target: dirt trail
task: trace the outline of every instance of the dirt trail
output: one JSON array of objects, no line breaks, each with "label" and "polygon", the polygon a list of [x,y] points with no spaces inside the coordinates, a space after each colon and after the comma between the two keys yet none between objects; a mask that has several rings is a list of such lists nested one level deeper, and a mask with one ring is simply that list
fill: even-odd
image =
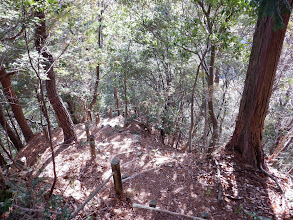
[{"label": "dirt trail", "polygon": [[[121,171],[127,179],[123,184],[124,196],[119,199],[113,191],[113,180],[109,181],[103,189],[85,206],[84,210],[79,213],[75,219],[85,219],[90,216],[100,219],[190,219],[185,217],[180,217],[153,211],[132,208],[132,202],[148,206],[149,200],[156,200],[157,207],[174,212],[197,217],[219,220],[224,219],[232,220],[241,219],[289,219],[293,217],[293,201],[292,184],[289,178],[271,169],[272,173],[280,178],[280,183],[286,191],[287,198],[291,197],[291,203],[287,199],[285,215],[282,210],[281,196],[275,183],[260,172],[247,167],[241,168],[236,159],[223,150],[214,155],[219,164],[219,176],[223,189],[223,201],[219,202],[217,198],[219,189],[216,166],[213,160],[202,160],[195,154],[182,152],[162,144],[159,136],[150,134],[142,125],[132,122],[125,129],[123,117],[117,117],[113,119],[103,119],[98,126],[91,125],[90,130],[91,134],[95,136],[97,155],[95,161],[91,161],[90,150],[86,140],[84,125],[77,125],[75,129],[78,136],[79,144],[69,145],[62,145],[63,138],[61,129],[54,129],[54,144],[56,155],[56,165],[58,181],[54,192],[63,196],[72,211],[76,210],[98,186],[102,184],[111,173],[110,161],[115,157],[120,159]],[[51,157],[51,153],[43,135],[41,134],[34,138],[18,156],[27,158],[27,164],[35,169],[34,176],[47,177],[49,184],[53,177]]]}]

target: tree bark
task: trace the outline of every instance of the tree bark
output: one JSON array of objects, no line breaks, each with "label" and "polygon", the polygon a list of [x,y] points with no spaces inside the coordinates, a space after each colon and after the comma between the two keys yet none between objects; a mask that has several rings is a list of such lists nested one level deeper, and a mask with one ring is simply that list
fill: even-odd
[{"label": "tree bark", "polygon": [[120,108],[118,96],[118,89],[116,85],[114,91],[114,96],[116,104],[117,110],[117,115],[120,116]]},{"label": "tree bark", "polygon": [[0,58],[0,79],[5,95],[11,106],[14,116],[18,123],[21,129],[26,141],[28,142],[33,136],[34,135],[28,123],[27,122],[18,99],[13,88],[11,84],[10,77],[6,72],[5,68],[2,64],[2,60]]},{"label": "tree bark", "polygon": [[[207,142],[208,128],[208,118],[207,103],[205,94],[202,94],[202,106],[204,110],[203,109],[204,119],[204,125],[203,136],[202,141],[203,139],[203,143],[204,151],[203,149],[204,154],[204,158],[207,154],[208,150]],[[203,88],[205,88],[205,81],[204,76],[202,80]]]},{"label": "tree bark", "polygon": [[196,76],[194,82],[192,90],[191,99],[191,110],[190,108],[191,114],[191,122],[189,130],[188,141],[188,152],[191,152],[192,150],[192,135],[194,124],[194,102],[195,90],[197,85],[197,81],[200,69],[202,66],[205,56],[207,52],[207,50],[206,50],[200,59],[200,63],[197,68]]},{"label": "tree bark", "polygon": [[77,138],[74,129],[73,123],[67,110],[63,102],[58,93],[56,85],[55,73],[53,68],[54,62],[53,57],[46,46],[46,42],[47,36],[46,30],[45,15],[43,11],[38,11],[40,12],[35,12],[35,17],[40,18],[40,24],[36,25],[35,34],[35,46],[40,55],[42,55],[44,59],[43,63],[47,76],[49,79],[45,81],[45,84],[49,100],[54,110],[60,127],[62,128],[64,136],[64,143],[67,144],[71,143],[73,141],[77,141]]},{"label": "tree bark", "polygon": [[11,124],[13,130],[18,139],[21,140],[21,138],[19,134],[15,125],[14,119],[9,112],[9,110],[7,106],[6,108],[6,113],[8,117]]},{"label": "tree bark", "polygon": [[214,82],[215,84],[219,84],[220,77],[219,74],[219,68],[216,68],[215,74],[215,78]]},{"label": "tree bark", "polygon": [[3,156],[2,155],[0,151],[0,187],[3,187],[2,183],[3,185],[3,180],[1,174],[2,174],[1,167],[7,166],[5,165],[7,164]]},{"label": "tree bark", "polygon": [[191,113],[191,119],[189,131],[188,140],[188,152],[191,152],[192,150],[192,140],[193,134],[192,136],[194,125],[194,101],[195,91],[197,83],[198,76],[200,68],[200,64],[197,69],[196,75],[193,85],[191,97],[191,105],[190,109]]},{"label": "tree bark", "polygon": [[[91,111],[92,111],[93,106],[96,104],[97,98],[99,94],[98,93],[98,89],[100,78],[100,64],[99,62],[96,68],[96,79],[95,83],[93,96],[92,100],[89,105],[88,109]],[[98,46],[100,50],[103,46],[102,37],[102,26],[103,14],[106,9],[107,9],[108,5],[106,5],[103,10],[101,10],[99,17],[98,37]]]},{"label": "tree bark", "polygon": [[[254,167],[260,167],[264,161],[262,141],[264,122],[269,104],[269,100],[272,92],[272,88],[274,81],[278,63],[290,15],[290,13],[286,14],[282,14],[282,16],[285,27],[277,31],[274,31],[274,23],[272,17],[259,18],[255,30],[252,49],[243,92],[238,116],[235,129],[232,137],[230,141],[226,146],[229,149],[233,149],[240,154],[243,162],[249,164]],[[289,3],[292,9],[293,0],[290,0]]]},{"label": "tree bark", "polygon": [[0,122],[4,130],[6,131],[9,138],[17,150],[21,150],[24,147],[21,141],[18,137],[14,132],[12,128],[10,127],[5,118],[4,113],[2,106],[1,104],[0,107]]},{"label": "tree bark", "polygon": [[126,73],[124,70],[124,97],[125,101],[124,99],[125,107],[125,118],[129,117],[128,116],[128,107],[127,92],[127,80]]},{"label": "tree bark", "polygon": [[98,95],[98,89],[100,78],[100,64],[98,64],[98,66],[96,68],[96,81],[95,83],[93,96],[92,100],[89,105],[88,109],[91,111],[92,111],[93,107],[96,103]]},{"label": "tree bark", "polygon": [[213,127],[212,140],[209,148],[208,153],[210,153],[213,151],[213,147],[217,144],[218,138],[218,122],[216,117],[215,116],[213,102],[213,96],[214,78],[214,72],[215,54],[215,45],[212,45],[211,48],[211,56],[209,69],[208,82],[208,88],[209,92],[208,101],[208,110],[210,121],[211,122]]},{"label": "tree bark", "polygon": [[[125,69],[123,74],[124,78],[124,97],[125,101],[124,99],[125,107],[125,118],[129,117],[128,116],[128,106],[127,91],[127,75]],[[129,52],[131,44],[131,40],[130,39],[128,46],[127,53],[126,62],[128,66],[128,64]],[[135,113],[136,115],[136,112]]]},{"label": "tree bark", "polygon": [[75,99],[69,95],[64,99],[63,97],[63,100],[67,103],[69,112],[71,117],[74,124],[76,124],[80,123],[80,122],[77,116],[76,109],[75,105],[73,100]]}]

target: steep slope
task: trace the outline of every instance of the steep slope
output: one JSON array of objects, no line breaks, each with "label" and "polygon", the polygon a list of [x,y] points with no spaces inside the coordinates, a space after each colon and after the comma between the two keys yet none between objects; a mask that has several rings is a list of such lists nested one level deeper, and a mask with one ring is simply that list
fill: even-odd
[{"label": "steep slope", "polygon": [[[104,187],[85,207],[74,219],[85,219],[90,216],[100,219],[187,219],[190,218],[141,209],[132,209],[132,203],[147,205],[151,199],[156,201],[159,208],[186,215],[211,219],[250,219],[259,217],[259,219],[291,219],[293,210],[292,199],[282,206],[282,198],[274,181],[260,172],[249,167],[243,167],[229,154],[220,147],[218,152],[214,154],[214,158],[209,160],[200,158],[197,154],[185,153],[162,144],[158,135],[152,134],[140,123],[134,121],[124,128],[124,121],[122,117],[117,117],[113,119],[103,119],[98,126],[91,125],[90,131],[95,137],[97,156],[95,160],[91,160],[90,148],[86,140],[84,125],[77,125],[75,129],[78,136],[78,143],[71,145],[64,145],[60,142],[63,140],[61,129],[54,130],[54,146],[56,154],[56,165],[58,180],[54,193],[62,195],[71,211],[76,210],[89,196],[92,192],[106,180],[111,173],[110,161],[115,157],[120,159],[121,171],[126,179],[123,184],[124,194],[121,199],[114,194],[112,178]],[[47,182],[51,184],[53,176],[51,157],[51,153],[44,136],[41,134],[36,137],[19,153],[18,158],[26,157],[28,165],[33,167],[33,177],[45,177]],[[289,178],[272,169],[272,173],[279,177],[279,182],[286,191],[288,199],[292,184]],[[218,198],[221,186],[224,194]]]}]

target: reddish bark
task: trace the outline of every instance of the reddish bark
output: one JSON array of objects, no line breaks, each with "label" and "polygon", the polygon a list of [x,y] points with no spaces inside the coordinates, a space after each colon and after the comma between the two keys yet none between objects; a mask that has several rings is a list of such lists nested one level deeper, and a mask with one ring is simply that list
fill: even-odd
[{"label": "reddish bark", "polygon": [[112,114],[113,111],[111,107],[110,109],[110,119],[114,118],[113,117],[113,112]]},{"label": "reddish bark", "polygon": [[[27,142],[32,138],[34,134],[33,133],[28,123],[27,122],[18,99],[12,86],[11,83],[10,77],[6,72],[5,68],[0,64],[0,79],[5,95],[11,106],[15,118],[18,123]],[[1,59],[0,62],[1,64]]]},{"label": "reddish bark", "polygon": [[3,110],[1,104],[0,106],[0,123],[4,130],[6,131],[9,138],[17,150],[21,150],[24,147],[21,141],[18,137],[14,132],[12,128],[10,127],[5,118]]},{"label": "reddish bark", "polygon": [[43,64],[48,78],[45,82],[47,93],[49,100],[54,110],[60,127],[62,128],[64,136],[64,143],[70,143],[77,140],[72,120],[62,100],[59,95],[56,85],[55,73],[53,68],[54,60],[46,45],[47,34],[46,30],[45,15],[43,11],[39,12],[35,12],[35,16],[39,18],[41,22],[36,26],[35,35],[35,45],[37,50],[44,58]]},{"label": "reddish bark", "polygon": [[[264,122],[269,104],[270,97],[272,92],[272,88],[279,59],[290,15],[291,14],[283,14],[282,16],[285,27],[277,31],[274,31],[274,23],[271,17],[260,18],[257,23],[254,35],[253,44],[242,97],[238,116],[234,133],[230,141],[226,147],[229,149],[233,149],[241,155],[242,161],[255,167],[258,167],[263,164],[264,158],[263,154],[262,141]],[[292,9],[293,0],[290,0],[289,3]]]}]

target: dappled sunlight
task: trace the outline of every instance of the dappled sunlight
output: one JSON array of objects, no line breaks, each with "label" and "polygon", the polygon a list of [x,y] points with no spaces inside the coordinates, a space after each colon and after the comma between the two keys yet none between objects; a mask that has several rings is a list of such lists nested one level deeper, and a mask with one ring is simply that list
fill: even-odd
[{"label": "dappled sunlight", "polygon": [[[115,142],[119,142],[117,141],[122,138],[121,137],[120,135],[115,136],[117,137],[112,138],[111,143]],[[125,141],[124,140],[124,142],[125,142]],[[114,145],[115,145],[115,144],[114,143]]]},{"label": "dappled sunlight", "polygon": [[[128,142],[121,142],[123,143],[119,142],[111,141],[112,148],[118,151],[118,153],[120,153],[127,150],[127,148],[128,150],[131,143],[130,141]],[[100,143],[96,146],[99,148],[100,146],[100,148],[106,150],[104,151],[110,150],[109,148],[109,144],[107,143]]]},{"label": "dappled sunlight", "polygon": [[137,195],[136,193],[136,198],[138,202],[143,204],[144,203],[147,201],[145,200],[151,196],[151,193],[149,192],[140,191]]},{"label": "dappled sunlight", "polygon": [[[201,162],[195,154],[187,154],[176,151],[172,151],[166,146],[154,141],[152,136],[145,135],[142,130],[130,130],[121,132],[109,126],[99,127],[91,126],[91,132],[95,135],[96,149],[96,158],[92,160],[89,146],[86,142],[84,127],[78,125],[80,144],[64,146],[57,144],[53,145],[56,152],[56,169],[58,177],[56,193],[60,193],[66,198],[71,199],[75,205],[79,205],[85,201],[97,187],[101,186],[112,173],[110,161],[115,157],[120,160],[120,168],[123,179],[124,196],[120,199],[115,195],[112,176],[104,187],[83,210],[87,212],[98,212],[107,219],[111,216],[130,215],[129,219],[176,219],[171,215],[130,208],[132,203],[148,206],[150,200],[156,200],[158,208],[186,215],[199,217],[204,212],[208,213],[218,219],[224,214],[216,209],[220,203],[217,201],[218,187],[216,175],[216,170],[209,161]],[[221,181],[225,195],[222,206],[226,211],[227,219],[233,219],[235,212],[243,202],[243,189],[239,188],[237,173],[231,162],[219,159],[221,169]],[[53,169],[50,148],[45,147],[36,164],[37,169],[42,168],[41,176],[53,179]],[[263,201],[267,198],[260,187],[251,185],[245,180],[243,184],[253,193],[255,189],[261,193],[248,194],[251,198],[256,197]],[[276,197],[275,193],[270,193],[269,199],[281,203],[280,197]],[[61,140],[61,136],[55,139]],[[107,123],[112,121],[107,119]],[[137,129],[134,125],[132,128]]]},{"label": "dappled sunlight", "polygon": [[108,170],[104,172],[101,177],[104,182],[112,173],[112,170]]},{"label": "dappled sunlight", "polygon": [[80,201],[83,200],[85,196],[89,196],[86,194],[82,193],[82,189],[81,182],[79,180],[71,179],[73,180],[69,180],[67,184],[68,184],[68,186],[65,191],[64,194],[65,197],[69,197],[70,196],[75,197],[73,198]]},{"label": "dappled sunlight", "polygon": [[198,197],[198,195],[196,194],[197,193],[191,192],[190,196],[193,198],[197,199]]},{"label": "dappled sunlight", "polygon": [[86,131],[83,132],[78,135],[78,139],[86,139],[87,138]]},{"label": "dappled sunlight", "polygon": [[180,193],[179,192],[184,190],[186,188],[182,186],[177,188],[172,192],[176,193]]},{"label": "dappled sunlight", "polygon": [[172,178],[174,182],[175,180],[176,182],[177,177],[177,173],[174,173]]},{"label": "dappled sunlight", "polygon": [[117,117],[112,118],[114,119],[106,118],[102,119],[100,123],[100,125],[105,126],[110,125],[112,127],[118,126],[123,127],[124,125],[124,120],[123,116],[119,116]]},{"label": "dappled sunlight", "polygon": [[145,220],[168,220],[207,219],[212,220],[293,219],[293,146],[293,0],[186,0],[182,1],[168,0],[116,0],[0,0],[0,80],[1,85],[0,124],[0,219]]},{"label": "dappled sunlight", "polygon": [[159,165],[163,164],[167,162],[170,162],[170,158],[165,156],[155,156],[154,161],[155,161],[155,165]]}]

